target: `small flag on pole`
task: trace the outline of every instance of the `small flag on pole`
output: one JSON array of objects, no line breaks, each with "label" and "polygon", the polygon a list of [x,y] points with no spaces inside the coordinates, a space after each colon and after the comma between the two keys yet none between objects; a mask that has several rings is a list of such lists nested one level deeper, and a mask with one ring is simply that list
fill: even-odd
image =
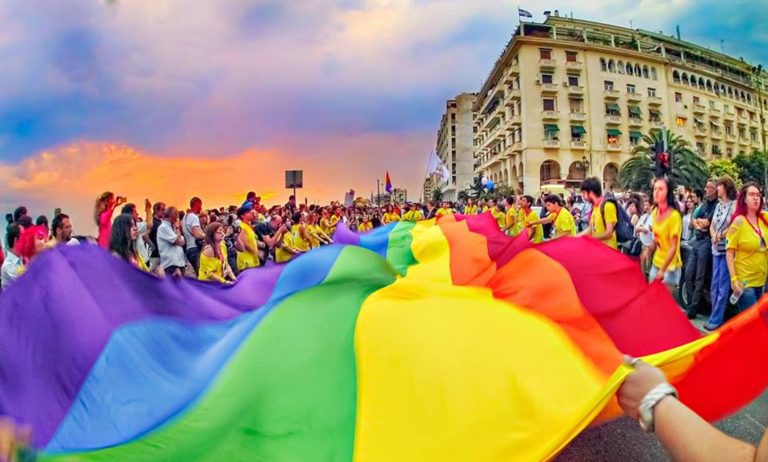
[{"label": "small flag on pole", "polygon": [[518,7],[519,18],[520,17],[533,18],[533,16],[529,11],[522,9]]},{"label": "small flag on pole", "polygon": [[385,183],[385,190],[386,192],[391,194],[392,192],[392,185],[390,177],[388,171],[386,172]]}]

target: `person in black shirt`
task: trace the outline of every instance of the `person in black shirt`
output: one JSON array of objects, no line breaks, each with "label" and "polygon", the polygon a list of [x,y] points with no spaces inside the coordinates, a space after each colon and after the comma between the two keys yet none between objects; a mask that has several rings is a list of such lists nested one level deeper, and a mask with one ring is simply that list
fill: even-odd
[{"label": "person in black shirt", "polygon": [[704,294],[707,274],[712,265],[710,226],[718,201],[717,194],[717,181],[711,178],[706,184],[703,201],[694,213],[692,220],[693,233],[692,242],[692,249],[685,267],[685,288],[688,292],[688,304],[685,308],[689,319],[695,319]]}]

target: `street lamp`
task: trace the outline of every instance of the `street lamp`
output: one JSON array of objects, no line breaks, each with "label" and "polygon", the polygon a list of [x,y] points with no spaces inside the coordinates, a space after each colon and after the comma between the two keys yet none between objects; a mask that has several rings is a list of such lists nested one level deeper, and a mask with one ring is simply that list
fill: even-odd
[{"label": "street lamp", "polygon": [[763,169],[764,177],[763,188],[768,187],[768,149],[766,149],[766,143],[765,120],[762,94],[761,87],[762,81],[760,77],[763,67],[761,63],[757,66],[752,68],[752,74],[754,83],[758,94],[758,98],[760,122],[763,157]]},{"label": "street lamp", "polygon": [[581,160],[581,163],[584,169],[586,175],[587,174],[588,175],[590,171],[591,164],[589,160],[585,157],[587,156],[583,156]]}]

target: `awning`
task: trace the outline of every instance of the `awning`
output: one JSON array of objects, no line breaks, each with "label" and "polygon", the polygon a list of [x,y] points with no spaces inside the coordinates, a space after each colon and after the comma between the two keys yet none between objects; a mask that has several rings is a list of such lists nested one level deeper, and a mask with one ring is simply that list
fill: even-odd
[{"label": "awning", "polygon": [[558,125],[552,124],[545,124],[544,127],[545,132],[555,132],[559,131],[559,129]]},{"label": "awning", "polygon": [[661,113],[657,110],[653,109],[649,109],[649,113],[652,115],[658,115]]},{"label": "awning", "polygon": [[633,115],[640,116],[642,115],[642,113],[639,107],[635,106],[630,106],[629,109],[629,113]]},{"label": "awning", "polygon": [[719,127],[721,126],[717,123],[712,121],[710,122],[711,126],[716,127],[720,128]]},{"label": "awning", "polygon": [[636,131],[629,131],[630,137],[637,138],[642,138],[643,136],[644,135],[640,132]]},{"label": "awning", "polygon": [[696,125],[700,125],[702,123],[701,119],[697,118],[694,118],[694,121]]},{"label": "awning", "polygon": [[619,136],[622,134],[620,130],[616,129],[607,129],[607,132],[608,136]]},{"label": "awning", "polygon": [[582,126],[573,126],[572,124],[571,128],[571,132],[574,134],[586,134],[586,131],[584,127]]},{"label": "awning", "polygon": [[609,110],[620,112],[620,106],[616,103],[606,103],[606,108]]}]

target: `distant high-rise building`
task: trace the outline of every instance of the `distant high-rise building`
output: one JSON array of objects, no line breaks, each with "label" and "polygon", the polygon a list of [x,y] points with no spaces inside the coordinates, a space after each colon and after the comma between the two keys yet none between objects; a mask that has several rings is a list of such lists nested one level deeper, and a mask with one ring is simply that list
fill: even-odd
[{"label": "distant high-rise building", "polygon": [[444,198],[453,201],[457,199],[458,192],[468,189],[472,183],[474,174],[473,117],[472,110],[476,100],[476,95],[471,93],[463,93],[446,102],[446,110],[442,117],[437,136],[436,153],[448,170],[448,178],[442,178]]}]

